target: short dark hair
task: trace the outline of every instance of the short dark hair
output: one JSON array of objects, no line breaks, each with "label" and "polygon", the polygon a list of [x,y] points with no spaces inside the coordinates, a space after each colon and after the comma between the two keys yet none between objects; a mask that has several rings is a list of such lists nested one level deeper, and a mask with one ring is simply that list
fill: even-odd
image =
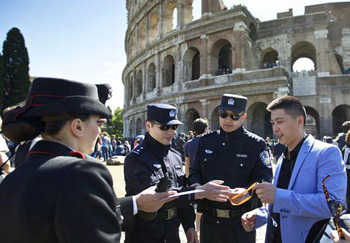
[{"label": "short dark hair", "polygon": [[78,118],[84,121],[88,120],[90,117],[90,115],[76,114],[62,114],[60,115],[46,116],[42,118],[43,123],[44,123],[42,132],[52,136],[58,134],[59,132],[64,126],[67,122],[75,119]]},{"label": "short dark hair", "polygon": [[204,133],[206,128],[208,127],[208,120],[206,119],[200,118],[196,118],[198,119],[194,120],[193,125],[195,135],[199,135]]},{"label": "short dark hair", "polygon": [[303,116],[304,118],[304,128],[306,124],[306,116],[307,116],[305,108],[301,101],[297,98],[292,96],[283,96],[285,97],[281,97],[274,100],[268,105],[266,109],[270,112],[273,110],[279,109],[283,109],[285,112],[287,114],[294,118],[298,117],[299,116]]},{"label": "short dark hair", "polygon": [[[345,140],[346,143],[350,144],[350,130],[349,130],[346,135]],[[346,161],[345,160],[345,162],[346,162]]]},{"label": "short dark hair", "polygon": [[345,133],[350,130],[350,121],[344,121],[346,122],[342,123],[342,129],[344,133]]}]

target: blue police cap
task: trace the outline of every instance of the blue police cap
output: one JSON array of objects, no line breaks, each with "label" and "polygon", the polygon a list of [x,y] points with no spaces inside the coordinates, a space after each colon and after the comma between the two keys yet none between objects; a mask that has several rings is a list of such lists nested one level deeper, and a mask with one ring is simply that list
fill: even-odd
[{"label": "blue police cap", "polygon": [[150,121],[155,121],[163,125],[183,125],[183,123],[178,120],[177,117],[177,111],[176,107],[166,104],[149,104],[151,105],[147,105],[147,120]]},{"label": "blue police cap", "polygon": [[222,97],[220,107],[219,105],[219,110],[231,110],[231,111],[239,113],[245,111],[246,109],[247,101],[247,97],[242,96],[238,95],[228,94],[224,94]]}]

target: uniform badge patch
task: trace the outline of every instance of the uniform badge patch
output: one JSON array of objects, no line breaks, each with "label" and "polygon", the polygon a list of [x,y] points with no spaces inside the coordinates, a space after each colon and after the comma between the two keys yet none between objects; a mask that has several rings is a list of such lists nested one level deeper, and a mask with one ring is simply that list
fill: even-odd
[{"label": "uniform badge patch", "polygon": [[212,150],[206,149],[205,148],[205,153],[210,154],[214,153],[213,152]]},{"label": "uniform badge patch", "polygon": [[271,161],[269,155],[267,151],[264,151],[259,154],[259,155],[263,163],[267,166],[271,166]]},{"label": "uniform badge patch", "polygon": [[169,113],[169,117],[172,118],[174,118],[176,115],[176,111],[175,110],[171,110]]},{"label": "uniform badge patch", "polygon": [[154,166],[153,167],[157,168],[157,169],[161,168],[161,165],[156,163],[152,165]]},{"label": "uniform badge patch", "polygon": [[234,98],[233,100],[232,98],[228,100],[228,105],[234,105]]}]

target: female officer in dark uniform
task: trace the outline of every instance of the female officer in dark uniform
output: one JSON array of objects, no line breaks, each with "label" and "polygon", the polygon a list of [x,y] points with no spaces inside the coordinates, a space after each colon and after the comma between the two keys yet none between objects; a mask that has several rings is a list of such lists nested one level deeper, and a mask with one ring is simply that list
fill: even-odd
[{"label": "female officer in dark uniform", "polygon": [[[2,130],[5,135],[12,140],[18,142],[31,139],[40,134],[43,139],[35,144],[22,164],[4,180],[0,187],[0,242],[4,243],[11,242],[86,242],[120,242],[120,206],[123,210],[124,221],[132,219],[135,208],[131,197],[122,199],[119,206],[113,190],[112,178],[108,170],[105,166],[86,154],[91,154],[94,148],[97,137],[100,131],[100,126],[111,113],[99,100],[97,89],[95,85],[59,79],[47,78],[38,78],[33,81],[28,97],[24,106],[13,109],[4,114]],[[136,195],[135,206],[143,210],[143,205]],[[157,210],[160,206],[153,209]]]}]

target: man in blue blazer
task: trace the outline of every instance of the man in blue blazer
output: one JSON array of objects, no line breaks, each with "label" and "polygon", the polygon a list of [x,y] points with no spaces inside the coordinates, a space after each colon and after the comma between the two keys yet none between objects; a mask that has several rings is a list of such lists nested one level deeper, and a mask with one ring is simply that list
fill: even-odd
[{"label": "man in blue blazer", "polygon": [[305,130],[306,112],[304,107],[300,100],[291,96],[286,96],[274,100],[268,105],[267,110],[271,112],[271,121],[274,132],[280,143],[286,145],[286,150],[278,161],[273,184],[265,182],[257,185],[255,189],[256,194],[263,204],[269,204],[268,209],[261,208],[248,212],[242,216],[242,225],[246,231],[250,231],[261,226],[267,222],[267,229],[265,242],[272,243],[282,242],[287,243],[305,242],[307,236],[313,224],[321,219],[328,218],[332,216],[325,197],[322,185],[322,181],[327,175],[331,175],[325,184],[331,199],[345,199],[347,183],[344,164],[339,149],[335,146],[320,141],[315,139],[310,135],[306,135]]}]

